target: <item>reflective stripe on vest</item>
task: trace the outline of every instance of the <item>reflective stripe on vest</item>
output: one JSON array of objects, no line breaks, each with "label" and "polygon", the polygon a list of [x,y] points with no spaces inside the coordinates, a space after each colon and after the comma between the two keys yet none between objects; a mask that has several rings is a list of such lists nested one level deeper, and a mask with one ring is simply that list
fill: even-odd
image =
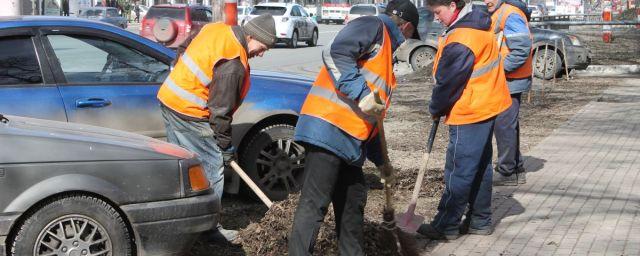
[{"label": "reflective stripe on vest", "polygon": [[[524,20],[527,27],[529,26],[526,16],[521,10],[516,7],[506,3],[503,3],[500,7],[492,16],[492,24],[495,35],[502,33],[500,37],[498,38],[500,47],[500,52],[503,59],[510,53],[510,49],[508,47],[506,43],[506,37],[504,34],[504,29],[506,21],[511,14],[515,14],[520,16]],[[524,78],[531,77],[533,68],[532,65],[532,59],[533,47],[527,59],[524,64],[515,70],[506,74],[506,77],[512,79],[519,79]],[[533,43],[533,37],[531,33],[527,34]]]},{"label": "reflective stripe on vest", "polygon": [[158,93],[158,98],[163,105],[181,114],[200,119],[206,119],[211,115],[207,105],[210,91],[208,87],[214,75],[214,67],[221,60],[239,59],[245,68],[245,75],[240,97],[240,102],[245,98],[250,86],[248,57],[245,49],[237,39],[231,27],[221,23],[212,23],[204,26],[179,59],[169,76],[165,80]]},{"label": "reflective stripe on vest", "polygon": [[437,73],[438,65],[443,52],[446,45],[453,43],[459,43],[471,50],[474,56],[474,64],[472,74],[470,78],[465,86],[461,96],[456,102],[449,113],[446,118],[445,123],[451,125],[458,125],[475,123],[486,120],[497,115],[508,108],[512,103],[507,85],[503,67],[494,34],[490,31],[485,31],[468,28],[454,28],[441,38],[438,45],[439,46],[434,63],[433,75]]},{"label": "reflective stripe on vest", "polygon": [[[337,89],[336,82],[327,67],[323,65],[302,107],[301,114],[312,116],[323,120],[330,123],[356,139],[364,141],[368,139],[375,132],[375,118],[364,113],[360,109],[357,102],[349,98]],[[381,100],[385,102],[386,109],[389,106],[392,93],[395,88],[396,82],[393,72],[391,40],[387,30],[383,24],[383,40],[382,45],[373,56],[366,60],[359,61],[360,73],[366,81],[371,92],[377,89],[380,93]]]}]

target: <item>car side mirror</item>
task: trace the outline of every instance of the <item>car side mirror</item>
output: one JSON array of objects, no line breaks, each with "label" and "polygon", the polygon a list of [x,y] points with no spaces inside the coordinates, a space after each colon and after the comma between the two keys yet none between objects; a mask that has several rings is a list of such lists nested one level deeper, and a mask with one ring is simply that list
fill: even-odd
[{"label": "car side mirror", "polygon": [[310,12],[309,17],[313,17],[314,15],[315,14],[311,13]]}]

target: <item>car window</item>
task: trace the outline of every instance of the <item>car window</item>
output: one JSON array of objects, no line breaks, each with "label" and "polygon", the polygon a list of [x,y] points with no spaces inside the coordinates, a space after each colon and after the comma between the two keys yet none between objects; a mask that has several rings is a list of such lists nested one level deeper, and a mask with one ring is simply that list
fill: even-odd
[{"label": "car window", "polygon": [[281,16],[285,14],[287,9],[285,7],[269,6],[255,6],[255,7],[251,13],[253,15],[270,14],[274,16]]},{"label": "car window", "polygon": [[118,17],[119,15],[117,11],[118,10],[112,9],[107,9],[107,16],[110,17]]},{"label": "car window", "polygon": [[372,6],[353,6],[350,11],[349,13],[351,14],[366,15],[375,15],[376,13],[376,7]]},{"label": "car window", "polygon": [[48,38],[54,52],[60,63],[62,71],[68,83],[85,83],[134,82],[141,82],[158,83],[163,81],[168,73],[169,69],[168,65],[152,57],[146,55],[132,48],[113,41],[95,37],[75,35],[49,35]]},{"label": "car window", "polygon": [[212,21],[213,14],[212,16],[212,11],[207,9],[206,8],[205,13],[207,20],[205,21],[210,22]]},{"label": "car window", "polygon": [[300,7],[299,9],[302,16],[305,17],[309,17],[309,16],[305,9]]},{"label": "car window", "polygon": [[302,15],[301,14],[297,6],[293,6],[291,12],[290,16],[294,16],[298,17]]},{"label": "car window", "polygon": [[88,9],[82,13],[82,16],[87,17],[99,17],[103,15],[103,10],[99,9]]},{"label": "car window", "polygon": [[179,20],[184,20],[185,18],[185,10],[180,8],[163,8],[154,7],[150,8],[146,15],[145,19],[155,19],[164,17]]},{"label": "car window", "polygon": [[245,7],[242,7],[238,6],[237,8],[237,12],[239,15],[243,15],[245,10]]},{"label": "car window", "polygon": [[207,20],[207,16],[204,9],[192,9],[192,20],[194,21],[207,22],[211,20]]},{"label": "car window", "polygon": [[32,84],[43,84],[42,74],[33,44],[30,36],[13,36],[0,38],[0,86],[5,85]]}]

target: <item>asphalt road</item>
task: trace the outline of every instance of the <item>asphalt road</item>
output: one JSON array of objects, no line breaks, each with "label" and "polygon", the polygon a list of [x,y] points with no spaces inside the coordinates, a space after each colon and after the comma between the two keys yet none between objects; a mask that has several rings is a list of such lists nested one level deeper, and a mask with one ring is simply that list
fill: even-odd
[{"label": "asphalt road", "polygon": [[[270,50],[262,57],[257,57],[250,60],[251,69],[260,70],[274,71],[302,75],[314,78],[317,74],[322,63],[321,56],[322,50],[337,34],[345,25],[329,25],[319,24],[319,31],[318,45],[314,47],[309,47],[303,42],[299,42],[298,48],[294,49],[287,48],[285,44],[278,44],[275,48]],[[139,24],[129,24],[128,30],[134,33],[139,33]]]},{"label": "asphalt road", "polygon": [[306,43],[300,42],[297,49],[292,49],[288,48],[283,44],[278,44],[275,48],[270,50],[261,58],[257,57],[250,60],[250,64],[253,69],[276,71],[285,73],[289,73],[307,76],[314,78],[322,65],[321,53],[323,48],[331,41],[344,26],[342,25],[329,25],[319,24],[319,31],[318,45],[314,47],[308,47]]}]

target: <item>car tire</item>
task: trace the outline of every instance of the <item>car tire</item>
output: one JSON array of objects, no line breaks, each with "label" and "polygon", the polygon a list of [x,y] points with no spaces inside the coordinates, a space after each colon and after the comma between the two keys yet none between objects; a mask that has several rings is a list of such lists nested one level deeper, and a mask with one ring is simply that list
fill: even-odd
[{"label": "car tire", "polygon": [[292,34],[292,36],[289,40],[289,48],[295,49],[296,47],[297,49],[298,39],[298,34],[297,30],[294,30]]},{"label": "car tire", "polygon": [[113,207],[104,201],[95,197],[76,194],[55,197],[44,203],[41,207],[29,212],[27,218],[19,224],[17,231],[11,242],[10,256],[33,255],[44,255],[50,252],[56,252],[60,255],[95,255],[102,251],[110,250],[109,255],[133,255],[131,235],[123,218]]},{"label": "car tire", "polygon": [[[240,155],[244,170],[268,197],[273,200],[283,200],[287,198],[288,194],[299,191],[302,187],[304,179],[304,173],[305,151],[304,147],[292,141],[295,129],[294,125],[284,124],[278,124],[266,127],[256,132],[243,149]],[[257,199],[255,193],[245,186],[242,190],[242,192],[252,198]]]},{"label": "car tire", "polygon": [[[563,65],[561,55],[560,57],[560,52],[556,52],[552,49],[548,49],[546,60],[547,64],[546,69],[546,75],[544,69],[544,61],[543,63],[545,49],[540,47],[535,53],[533,57],[533,67],[534,75],[538,78],[548,80],[553,78],[555,73],[557,78],[561,73]],[[553,64],[554,57],[557,64],[554,69]]]},{"label": "car tire", "polygon": [[173,40],[177,37],[178,31],[177,26],[173,20],[168,18],[159,18],[155,23],[152,29],[152,33],[157,42],[163,43],[167,43]]},{"label": "car tire", "polygon": [[316,29],[313,30],[312,36],[310,40],[306,42],[308,46],[313,47],[317,45],[318,35],[318,30]]},{"label": "car tire", "polygon": [[416,71],[424,68],[428,69],[432,69],[436,53],[436,50],[430,47],[426,46],[421,46],[414,50],[411,54],[409,60],[410,60],[410,64],[413,70]]}]

